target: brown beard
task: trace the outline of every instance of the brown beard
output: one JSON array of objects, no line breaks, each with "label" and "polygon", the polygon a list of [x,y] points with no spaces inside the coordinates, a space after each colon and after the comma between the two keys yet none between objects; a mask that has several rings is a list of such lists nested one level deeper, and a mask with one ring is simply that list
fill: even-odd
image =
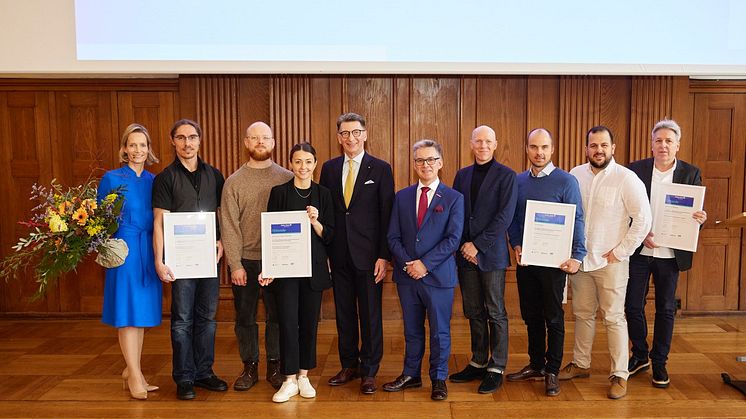
[{"label": "brown beard", "polygon": [[272,152],[272,150],[270,150],[263,152],[258,151],[254,149],[250,149],[249,154],[252,160],[257,161],[265,161],[271,158]]}]

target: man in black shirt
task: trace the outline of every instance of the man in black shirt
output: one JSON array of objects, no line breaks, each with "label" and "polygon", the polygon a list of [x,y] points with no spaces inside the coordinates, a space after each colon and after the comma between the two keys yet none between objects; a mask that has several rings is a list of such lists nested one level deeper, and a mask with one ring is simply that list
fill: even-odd
[{"label": "man in black shirt", "polygon": [[[202,387],[212,391],[227,391],[227,383],[216,376],[213,369],[216,328],[215,316],[217,309],[219,293],[219,278],[176,279],[170,268],[163,261],[163,214],[167,212],[217,212],[220,203],[224,177],[219,171],[201,160],[198,156],[202,133],[199,123],[183,118],[175,123],[170,132],[171,143],[177,153],[174,162],[163,170],[154,180],[152,202],[154,213],[154,232],[153,237],[156,271],[163,283],[172,283],[171,326],[171,336],[173,355],[173,378],[177,385],[177,398],[184,400],[196,398],[194,386]],[[217,261],[221,258],[223,251],[218,229],[217,234]]]}]

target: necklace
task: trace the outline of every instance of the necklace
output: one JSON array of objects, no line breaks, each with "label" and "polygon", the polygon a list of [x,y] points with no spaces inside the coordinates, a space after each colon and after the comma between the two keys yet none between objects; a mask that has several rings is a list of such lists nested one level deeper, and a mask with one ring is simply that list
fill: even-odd
[{"label": "necklace", "polygon": [[300,193],[298,188],[294,185],[294,189],[299,197],[306,199],[310,196],[311,192],[311,188],[309,188],[309,190],[307,194],[305,196]]}]

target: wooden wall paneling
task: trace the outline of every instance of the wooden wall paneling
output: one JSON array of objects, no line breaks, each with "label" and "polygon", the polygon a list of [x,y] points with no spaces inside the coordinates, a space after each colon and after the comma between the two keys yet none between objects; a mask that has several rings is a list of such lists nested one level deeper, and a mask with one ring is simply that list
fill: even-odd
[{"label": "wooden wall paneling", "polygon": [[112,140],[112,147],[114,151],[114,161],[118,162],[121,135],[130,123],[139,123],[147,128],[151,138],[153,154],[161,161],[145,168],[152,173],[158,173],[172,162],[174,157],[169,135],[169,131],[173,123],[177,119],[174,107],[175,101],[174,92],[117,92],[118,110],[117,114],[118,122],[117,130],[118,136]]},{"label": "wooden wall paneling", "polygon": [[610,128],[613,132],[616,146],[615,151],[615,160],[621,164],[626,165],[629,161],[629,142],[630,112],[631,80],[627,77],[603,77],[600,83],[599,98],[598,102],[599,106],[599,117],[602,124]]},{"label": "wooden wall paneling", "polygon": [[[552,134],[554,138],[555,155],[552,157],[556,164],[557,152],[560,146],[559,129],[559,78],[555,76],[532,76],[527,78],[526,107],[526,123],[523,144],[525,144],[525,138],[529,131],[536,128],[544,128],[549,130]],[[519,172],[525,170],[528,166],[528,158],[524,156],[523,165]]]},{"label": "wooden wall paneling", "polygon": [[[237,128],[239,137],[234,145],[234,151],[237,158],[232,162],[236,165],[226,168],[227,172],[223,174],[227,177],[238,169],[242,164],[248,160],[248,153],[243,142],[248,126],[255,122],[260,121],[270,124],[270,82],[269,77],[263,76],[241,76],[238,80],[238,117]],[[273,155],[273,159],[277,160],[277,149]]]},{"label": "wooden wall paneling", "polygon": [[275,133],[277,150],[275,154],[280,161],[288,161],[290,150],[294,144],[305,141],[313,141],[311,137],[311,104],[310,81],[307,76],[270,76],[271,85],[270,92],[270,124],[273,128]]},{"label": "wooden wall paneling", "polygon": [[[0,92],[0,164],[8,170],[8,176],[3,176],[0,185],[4,202],[0,207],[0,224],[2,232],[0,243],[0,256],[5,257],[14,251],[10,248],[16,244],[19,237],[28,235],[28,229],[18,224],[18,220],[28,220],[32,208],[38,203],[29,200],[32,184],[37,183],[47,187],[54,176],[52,150],[49,121],[49,95],[41,91],[18,91],[14,92]],[[59,297],[56,291],[51,292],[47,297],[35,302],[28,300],[39,287],[28,270],[28,274],[21,273],[17,279],[7,278],[0,279],[0,312],[59,312]]]},{"label": "wooden wall paneling", "polygon": [[459,144],[459,167],[462,168],[474,163],[473,154],[471,150],[471,135],[473,131],[477,126],[478,93],[479,79],[478,75],[470,77],[461,77],[461,96],[459,114],[459,129],[460,133]]},{"label": "wooden wall paneling", "polygon": [[656,122],[667,117],[672,118],[672,111],[673,77],[667,76],[657,77],[632,77],[632,87],[630,117],[629,161],[633,161],[646,158],[651,156],[651,130]]},{"label": "wooden wall paneling", "polygon": [[558,147],[556,151],[555,165],[568,171],[578,165],[586,162],[585,153],[585,134],[589,128],[600,123],[600,117],[598,103],[598,92],[600,88],[600,79],[595,77],[577,76],[561,76],[560,81],[560,97]]},{"label": "wooden wall paneling", "polygon": [[[393,155],[393,114],[394,110],[393,99],[394,81],[392,77],[378,77],[345,77],[347,111],[363,115],[366,119],[366,127],[368,136],[366,150],[371,154],[390,163]],[[336,135],[330,141],[337,142]]]},{"label": "wooden wall paneling", "polygon": [[[336,140],[336,126],[334,122],[338,116],[337,109],[341,109],[341,97],[337,95],[336,100],[332,99],[332,82],[330,78],[326,77],[312,77],[310,80],[310,121],[311,125],[310,130],[310,139],[316,150],[319,162],[314,178],[318,179],[323,162],[332,157],[337,155],[341,152],[338,144]],[[341,80],[337,80],[337,84],[341,87]]]},{"label": "wooden wall paneling", "polygon": [[390,163],[392,167],[395,184],[395,190],[400,190],[412,183],[414,166],[411,157],[411,147],[414,141],[411,131],[411,118],[410,120],[412,96],[411,98],[412,81],[412,77],[396,76],[394,80],[393,127],[392,125],[393,137],[393,155]]},{"label": "wooden wall paneling", "polygon": [[479,77],[477,91],[478,97],[476,117],[477,125],[489,125],[495,130],[498,144],[495,156],[498,161],[518,172],[525,170],[525,149],[524,145],[527,105],[527,79],[523,77]]},{"label": "wooden wall paneling", "polygon": [[[744,201],[744,178],[745,172],[743,163],[746,158],[746,94],[695,94],[694,125],[692,140],[694,151],[693,163],[701,168],[704,176],[703,183],[707,188],[707,208],[709,220],[722,220],[742,212]],[[700,233],[700,242],[691,272],[688,277],[687,306],[688,311],[717,311],[734,310],[738,308],[743,233],[741,228],[718,228],[712,223],[707,223]]]}]

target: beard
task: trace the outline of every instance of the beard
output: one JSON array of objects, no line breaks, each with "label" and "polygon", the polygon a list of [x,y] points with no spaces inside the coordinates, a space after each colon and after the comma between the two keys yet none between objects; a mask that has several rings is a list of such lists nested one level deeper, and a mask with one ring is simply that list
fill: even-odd
[{"label": "beard", "polygon": [[594,167],[598,169],[605,169],[609,164],[611,160],[611,158],[606,156],[604,156],[605,158],[603,162],[599,163],[597,163],[591,158],[588,159],[589,163]]},{"label": "beard", "polygon": [[265,161],[271,158],[272,152],[272,150],[268,150],[266,148],[265,151],[260,151],[256,149],[249,149],[249,154],[252,160],[259,161]]}]

